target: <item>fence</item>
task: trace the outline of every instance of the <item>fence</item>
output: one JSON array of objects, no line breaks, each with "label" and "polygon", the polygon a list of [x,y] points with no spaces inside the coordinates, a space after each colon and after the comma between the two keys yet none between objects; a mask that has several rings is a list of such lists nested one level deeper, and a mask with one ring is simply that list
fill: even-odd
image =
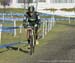
[{"label": "fence", "polygon": [[[45,34],[46,36],[48,32],[51,31],[54,26],[56,21],[64,21],[64,20],[69,22],[70,25],[72,19],[73,22],[75,19],[74,17],[63,17],[65,16],[61,17],[63,16],[59,17],[55,15],[48,14],[44,13],[40,13],[41,19],[41,30],[40,34],[42,37],[43,40],[45,38]],[[22,27],[23,29],[22,24],[20,26],[16,26],[16,21],[23,21],[23,18],[13,18],[13,16],[24,16],[24,15],[20,13],[19,15],[18,13],[14,14],[10,13],[12,14],[1,14],[0,12],[0,16],[3,16],[1,17],[0,17],[0,21],[4,22],[1,24],[0,25],[0,44],[1,42],[1,32],[4,32],[2,30],[5,29],[4,31],[5,33],[7,29],[7,32],[11,31],[10,32],[10,33],[14,32],[14,36],[16,36],[16,29],[19,28],[20,29],[20,33],[22,33]],[[13,26],[7,27],[2,26],[2,24],[5,24],[3,23],[10,24],[8,23],[10,22],[11,24],[12,22]],[[14,43],[1,46],[1,48],[4,47],[9,46],[7,45],[11,46],[16,44],[20,44],[20,42],[18,43],[19,42],[15,43]],[[4,17],[6,16],[11,16],[9,17]],[[7,23],[6,22],[8,21],[10,21]],[[45,17],[42,17],[43,16]]]},{"label": "fence", "polygon": [[[42,28],[43,27],[43,34],[42,34],[44,38],[44,34],[46,34],[48,32],[44,31],[44,23],[48,25],[45,25],[48,30],[49,28],[50,27],[51,30],[51,27],[53,27],[55,22],[55,21],[68,21],[70,25],[71,21],[74,21],[75,19],[74,17],[64,17],[65,16],[57,17],[56,15],[52,15],[53,14],[39,13],[40,14],[40,16],[45,16],[46,18],[41,18],[41,20],[43,25]],[[23,17],[25,15],[21,13],[14,13],[12,14],[12,13],[8,13],[8,14],[7,13],[0,13],[0,16],[3,16],[2,18],[0,17],[0,21],[3,21],[5,24],[6,22],[9,24],[9,23],[13,23],[14,25],[13,26],[14,28],[11,28],[11,29],[14,29],[14,36],[16,36],[16,29],[14,29],[16,27],[16,21],[23,21],[23,18],[13,18],[14,16],[19,16],[19,17],[22,16]],[[19,27],[20,28],[20,32],[21,32],[21,27]],[[5,17],[5,16],[10,16],[10,17]],[[50,16],[50,18],[47,18],[47,16],[49,17]],[[7,21],[9,21],[8,23]],[[48,26],[50,26],[48,27]],[[5,22],[4,21],[5,21]],[[45,29],[46,30],[46,29]]]},{"label": "fence", "polygon": [[44,18],[40,19],[42,20],[42,38],[46,37],[44,36],[47,35],[48,32],[51,31],[54,26],[55,22],[54,18]]},{"label": "fence", "polygon": [[[41,16],[45,16],[46,18],[41,18],[41,32],[40,33],[43,39],[45,38],[45,34],[46,36],[48,32],[51,31],[54,26],[55,20],[53,16],[51,18],[47,18],[46,16],[51,16],[46,14],[41,13]],[[2,18],[0,18],[1,22],[4,18],[6,20],[4,21],[3,22],[1,25],[5,23],[7,24],[6,21],[8,21],[8,20],[14,24],[13,26],[9,26],[5,27],[3,26],[1,27],[0,25],[0,31],[1,29],[0,34],[0,38],[1,38],[1,32],[5,31],[3,32],[10,32],[10,33],[14,32],[14,36],[16,36],[16,29],[19,28],[21,33],[22,33],[22,30],[23,26],[22,25],[18,26],[16,26],[16,21],[18,21],[20,19],[23,21],[23,18],[22,18],[13,19],[13,15],[12,14],[10,19],[9,17],[9,19],[4,17]],[[13,43],[16,44],[18,43]],[[11,20],[11,18],[12,18],[12,19]],[[8,22],[8,24],[9,24],[9,23]],[[10,45],[10,44],[9,43],[9,45]],[[4,46],[4,45],[3,44],[3,46]],[[2,46],[1,45],[1,47],[2,47]],[[2,31],[2,30],[3,30],[3,31]],[[1,39],[0,39],[0,40],[1,40]]]}]

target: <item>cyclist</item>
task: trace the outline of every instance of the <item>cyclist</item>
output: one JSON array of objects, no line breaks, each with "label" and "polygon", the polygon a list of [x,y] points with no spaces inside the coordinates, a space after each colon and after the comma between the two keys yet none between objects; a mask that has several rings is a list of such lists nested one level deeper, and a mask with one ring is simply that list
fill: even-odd
[{"label": "cyclist", "polygon": [[30,43],[29,36],[29,32],[30,28],[27,27],[31,27],[34,23],[36,26],[35,30],[36,36],[36,45],[38,45],[39,44],[38,39],[38,30],[40,27],[40,22],[41,24],[40,19],[40,17],[38,13],[37,11],[36,13],[34,6],[30,6],[29,5],[28,10],[25,15],[24,17],[23,24],[24,27],[27,28],[27,40],[29,45]]}]

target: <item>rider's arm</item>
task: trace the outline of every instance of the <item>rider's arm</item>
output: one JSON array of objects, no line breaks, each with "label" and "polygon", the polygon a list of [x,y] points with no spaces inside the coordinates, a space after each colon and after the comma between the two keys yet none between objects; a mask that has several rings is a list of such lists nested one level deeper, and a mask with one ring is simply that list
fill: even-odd
[{"label": "rider's arm", "polygon": [[24,28],[26,28],[28,20],[27,15],[24,15],[23,24]]},{"label": "rider's arm", "polygon": [[36,13],[37,17],[37,23],[40,27],[41,23],[41,20],[39,14],[40,13]]}]

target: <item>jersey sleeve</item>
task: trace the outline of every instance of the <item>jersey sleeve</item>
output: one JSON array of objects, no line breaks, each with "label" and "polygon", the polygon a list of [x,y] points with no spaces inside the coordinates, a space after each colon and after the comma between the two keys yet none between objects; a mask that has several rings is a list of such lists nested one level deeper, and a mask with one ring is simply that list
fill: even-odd
[{"label": "jersey sleeve", "polygon": [[25,21],[26,20],[26,16],[24,16],[23,20]]},{"label": "jersey sleeve", "polygon": [[23,23],[24,29],[27,25],[28,19],[27,17],[27,14],[25,14],[23,19]]},{"label": "jersey sleeve", "polygon": [[24,16],[23,20],[26,22],[28,22],[28,19],[27,12]]}]

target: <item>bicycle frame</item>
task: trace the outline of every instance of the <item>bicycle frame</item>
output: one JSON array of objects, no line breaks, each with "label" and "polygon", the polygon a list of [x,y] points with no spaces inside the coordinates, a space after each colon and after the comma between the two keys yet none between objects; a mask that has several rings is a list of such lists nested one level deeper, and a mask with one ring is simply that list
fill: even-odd
[{"label": "bicycle frame", "polygon": [[31,27],[29,30],[29,34],[30,44],[30,54],[31,56],[34,51],[35,45],[36,45],[36,41],[35,34],[36,36],[35,31],[35,27]]}]

